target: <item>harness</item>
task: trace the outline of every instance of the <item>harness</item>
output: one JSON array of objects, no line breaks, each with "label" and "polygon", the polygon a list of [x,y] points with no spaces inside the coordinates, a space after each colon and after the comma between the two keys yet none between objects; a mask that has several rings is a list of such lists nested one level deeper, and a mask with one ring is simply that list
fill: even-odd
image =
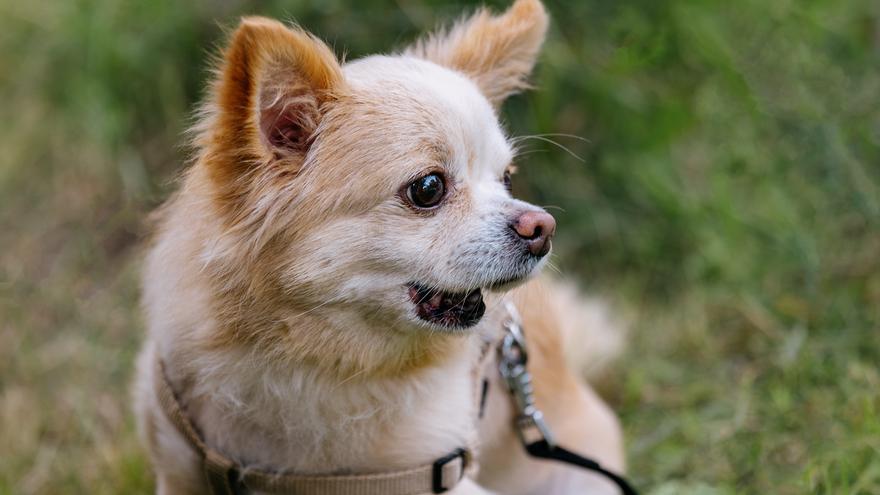
[{"label": "harness", "polygon": [[[158,400],[166,416],[198,455],[211,495],[246,495],[255,491],[280,494],[285,493],[319,495],[404,495],[439,494],[451,490],[464,478],[472,464],[472,452],[461,447],[429,464],[401,470],[364,474],[304,475],[273,472],[243,466],[206,444],[193,424],[181,408],[180,403],[167,378],[164,365],[160,358],[155,360],[155,384]],[[541,411],[535,406],[530,374],[526,367],[528,357],[520,317],[513,304],[507,303],[508,318],[504,324],[505,334],[498,346],[499,370],[512,397],[516,413],[515,428],[527,452],[533,457],[556,460],[585,468],[604,476],[616,484],[624,495],[638,495],[622,476],[606,470],[594,460],[580,456],[557,445]],[[483,379],[479,400],[479,410],[482,415],[488,390],[488,380]],[[490,350],[489,344],[483,350],[475,374],[479,372]]]}]

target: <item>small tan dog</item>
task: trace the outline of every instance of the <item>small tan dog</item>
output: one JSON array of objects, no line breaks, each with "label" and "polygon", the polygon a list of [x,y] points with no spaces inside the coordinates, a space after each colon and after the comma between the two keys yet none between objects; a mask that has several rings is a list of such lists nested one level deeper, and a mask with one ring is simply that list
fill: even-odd
[{"label": "small tan dog", "polygon": [[[572,289],[544,279],[521,284],[545,264],[556,222],[542,208],[511,198],[509,184],[514,152],[496,117],[504,98],[524,88],[547,29],[547,14],[538,0],[519,0],[500,17],[483,11],[395,55],[369,57],[342,65],[327,46],[304,31],[262,18],[246,18],[232,35],[196,129],[197,158],[178,191],[157,214],[158,228],[145,266],[143,302],[150,331],[140,357],[135,392],[139,425],[156,471],[158,494],[275,493],[297,486],[295,493],[352,494],[442,492],[476,494],[616,493],[614,486],[594,474],[555,462],[534,460],[526,454],[513,427],[514,405],[499,375],[496,353],[489,350],[502,336],[506,301],[513,301],[523,317],[538,403],[559,442],[620,472],[623,468],[621,431],[612,412],[565,362],[566,347],[604,359],[617,342],[598,304],[580,300]],[[414,473],[431,473],[433,488],[425,489]],[[453,470],[442,460],[463,448]],[[483,376],[489,385],[480,400]]]}]

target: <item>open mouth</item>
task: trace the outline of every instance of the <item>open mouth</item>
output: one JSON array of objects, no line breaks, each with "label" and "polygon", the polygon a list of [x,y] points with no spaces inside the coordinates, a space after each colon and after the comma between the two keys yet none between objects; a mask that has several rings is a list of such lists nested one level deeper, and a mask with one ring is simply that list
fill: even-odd
[{"label": "open mouth", "polygon": [[472,326],[480,320],[486,309],[480,288],[465,292],[450,292],[426,287],[416,283],[410,283],[408,293],[411,300],[415,305],[418,317],[427,322],[442,326],[454,328],[464,328]]}]

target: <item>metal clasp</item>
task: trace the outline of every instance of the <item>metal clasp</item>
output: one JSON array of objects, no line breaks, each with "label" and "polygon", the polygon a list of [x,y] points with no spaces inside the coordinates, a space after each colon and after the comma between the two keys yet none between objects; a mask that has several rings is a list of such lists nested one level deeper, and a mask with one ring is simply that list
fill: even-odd
[{"label": "metal clasp", "polygon": [[506,332],[499,349],[499,369],[513,398],[516,411],[516,430],[522,441],[526,446],[542,439],[552,448],[556,446],[552,433],[544,420],[543,414],[537,407],[534,400],[534,391],[530,374],[526,366],[528,357],[520,316],[514,305],[508,301],[505,305],[510,318],[503,324]]}]

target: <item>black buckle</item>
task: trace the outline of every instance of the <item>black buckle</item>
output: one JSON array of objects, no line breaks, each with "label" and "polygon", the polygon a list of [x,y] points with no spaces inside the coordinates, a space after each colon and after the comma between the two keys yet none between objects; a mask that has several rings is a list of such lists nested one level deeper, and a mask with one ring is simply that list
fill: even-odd
[{"label": "black buckle", "polygon": [[443,486],[443,467],[447,464],[461,457],[462,461],[462,477],[464,476],[464,472],[468,462],[468,455],[466,450],[460,447],[450,454],[435,461],[432,468],[432,492],[435,494],[445,493],[456,485],[448,487]]}]

